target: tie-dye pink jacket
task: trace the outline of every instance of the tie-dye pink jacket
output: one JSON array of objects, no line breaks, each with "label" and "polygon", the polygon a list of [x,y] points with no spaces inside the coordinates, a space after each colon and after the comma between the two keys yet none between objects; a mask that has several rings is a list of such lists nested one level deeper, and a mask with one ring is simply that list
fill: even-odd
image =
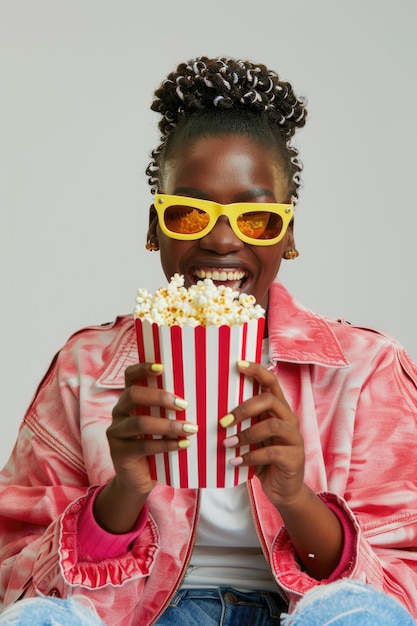
[{"label": "tie-dye pink jacket", "polygon": [[[132,316],[120,317],[111,325],[84,329],[73,335],[51,364],[22,423],[16,447],[0,476],[0,598],[6,605],[22,597],[37,593],[88,598],[109,626],[151,625],[180,583],[191,551],[200,507],[197,490],[175,490],[158,484],[148,499],[150,514],[146,527],[123,556],[96,562],[77,559],[77,519],[97,486],[105,484],[114,475],[105,432],[111,420],[111,411],[124,387],[124,369],[137,360]],[[295,302],[279,282],[271,287],[269,318],[270,353],[274,369],[289,403],[300,419],[306,448],[306,482],[326,500],[339,506],[350,519],[355,539],[352,556],[341,576],[361,579],[397,597],[417,618],[417,369],[400,345],[382,333],[319,317]],[[247,484],[261,543],[278,585],[292,605],[313,586],[327,582],[314,580],[300,569],[278,512],[265,497],[256,477]]]}]

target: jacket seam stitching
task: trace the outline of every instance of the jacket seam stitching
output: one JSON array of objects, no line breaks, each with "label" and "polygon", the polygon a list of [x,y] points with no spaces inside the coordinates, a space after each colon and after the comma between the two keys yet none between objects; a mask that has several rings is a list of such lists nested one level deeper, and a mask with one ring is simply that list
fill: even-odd
[{"label": "jacket seam stitching", "polygon": [[84,464],[80,458],[68,448],[62,444],[59,440],[54,437],[37,421],[32,413],[29,413],[23,420],[31,431],[50,447],[63,456],[71,465],[85,474],[85,468]]}]

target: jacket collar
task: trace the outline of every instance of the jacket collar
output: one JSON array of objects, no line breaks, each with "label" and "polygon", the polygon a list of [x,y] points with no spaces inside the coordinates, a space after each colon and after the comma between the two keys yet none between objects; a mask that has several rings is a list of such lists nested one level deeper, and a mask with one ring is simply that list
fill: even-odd
[{"label": "jacket collar", "polygon": [[[270,357],[272,362],[282,361],[287,362],[316,364],[329,367],[345,367],[349,364],[335,335],[326,320],[299,304],[280,283],[276,282],[271,286],[269,297],[268,328]],[[99,388],[124,388],[124,370],[130,365],[137,363],[138,358],[133,317],[132,322],[125,331],[113,357],[106,365],[96,383]]]},{"label": "jacket collar", "polygon": [[280,282],[275,282],[270,289],[269,295],[268,328],[270,357],[273,362],[279,361],[316,364],[329,367],[347,367],[349,363],[328,321],[324,318],[314,313],[296,301]]}]

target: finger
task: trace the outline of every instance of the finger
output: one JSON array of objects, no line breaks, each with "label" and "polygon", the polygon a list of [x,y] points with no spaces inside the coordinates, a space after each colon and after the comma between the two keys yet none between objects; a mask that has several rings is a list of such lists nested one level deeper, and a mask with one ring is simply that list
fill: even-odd
[{"label": "finger", "polygon": [[172,452],[178,452],[189,447],[192,443],[188,438],[176,439],[162,437],[158,438],[147,437],[140,439],[109,439],[111,455],[115,468],[126,473],[132,471],[136,477],[140,467],[139,462],[149,456]]},{"label": "finger", "polygon": [[283,402],[270,392],[264,392],[246,400],[236,407],[228,414],[224,416],[219,420],[222,427],[226,428],[234,424],[242,423],[243,421],[257,417],[261,421],[275,416],[281,420],[298,426],[298,419],[286,402]]},{"label": "finger", "polygon": [[129,416],[110,425],[107,430],[108,435],[114,438],[126,439],[137,438],[142,438],[148,436],[162,436],[174,439],[188,435],[196,434],[198,431],[198,425],[191,422],[142,415],[139,416]]},{"label": "finger", "polygon": [[160,438],[143,438],[145,439],[131,440],[127,440],[123,445],[123,456],[125,459],[132,458],[132,459],[146,457],[163,453],[179,451],[190,447],[191,441],[187,438],[178,439]]},{"label": "finger", "polygon": [[287,422],[275,417],[270,417],[225,439],[223,445],[227,448],[233,448],[247,445],[248,446],[263,444],[268,446],[272,441],[275,445],[280,444],[291,446],[303,445],[303,438],[296,424]]},{"label": "finger", "polygon": [[272,445],[254,449],[240,456],[230,459],[230,464],[235,467],[240,466],[264,466],[275,465],[281,469],[281,471],[286,472],[293,477],[295,472],[299,471],[303,467],[304,461],[304,450],[298,446],[286,446]]},{"label": "finger", "polygon": [[132,413],[139,407],[160,407],[177,411],[181,411],[187,408],[188,404],[185,399],[179,397],[165,390],[154,387],[144,387],[140,385],[134,384],[127,387],[120,397],[112,412],[114,419],[127,416]]},{"label": "finger", "polygon": [[261,384],[261,391],[268,391],[278,398],[289,408],[289,407],[281,387],[275,374],[261,365],[253,362],[252,362],[242,360],[237,362],[237,367],[240,372],[253,378]]},{"label": "finger", "polygon": [[127,367],[125,371],[125,386],[127,387],[134,384],[138,384],[140,381],[149,377],[156,377],[160,375],[163,371],[163,365],[159,363],[137,363],[137,364]]}]

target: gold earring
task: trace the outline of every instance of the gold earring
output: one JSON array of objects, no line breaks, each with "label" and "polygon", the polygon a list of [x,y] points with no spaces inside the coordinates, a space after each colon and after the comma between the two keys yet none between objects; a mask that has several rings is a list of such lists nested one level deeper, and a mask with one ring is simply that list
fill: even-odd
[{"label": "gold earring", "polygon": [[284,258],[288,260],[292,260],[296,259],[299,255],[300,254],[298,250],[294,248],[291,249],[286,251],[284,255]]},{"label": "gold earring", "polygon": [[145,247],[146,247],[147,250],[152,251],[157,251],[159,250],[159,246],[153,241],[150,238],[146,243]]}]

